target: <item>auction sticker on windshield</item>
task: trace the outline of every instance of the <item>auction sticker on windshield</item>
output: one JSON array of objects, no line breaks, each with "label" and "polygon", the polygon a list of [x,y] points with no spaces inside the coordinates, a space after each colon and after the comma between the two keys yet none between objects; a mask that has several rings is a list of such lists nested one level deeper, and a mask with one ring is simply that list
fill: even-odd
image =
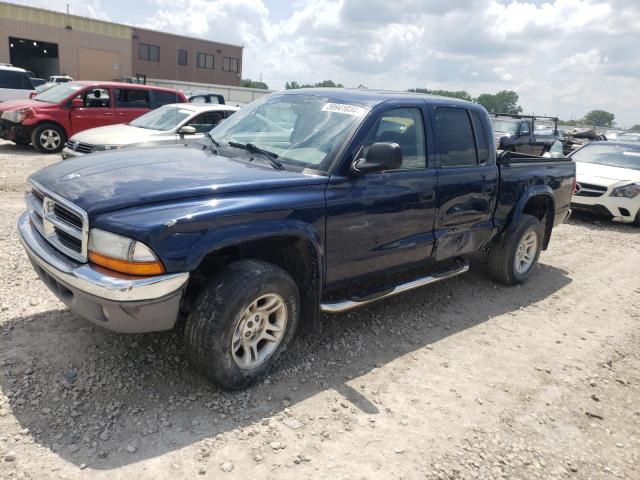
[{"label": "auction sticker on windshield", "polygon": [[341,113],[354,116],[361,117],[365,115],[368,109],[360,107],[347,104],[328,103],[322,107],[321,111]]}]

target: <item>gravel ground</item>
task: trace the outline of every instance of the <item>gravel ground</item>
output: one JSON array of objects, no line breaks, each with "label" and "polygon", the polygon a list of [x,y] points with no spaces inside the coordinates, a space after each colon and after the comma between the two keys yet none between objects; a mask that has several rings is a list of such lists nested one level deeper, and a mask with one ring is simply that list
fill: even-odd
[{"label": "gravel ground", "polygon": [[69,312],[38,280],[19,245],[14,225],[23,207],[24,182],[29,173],[58,159],[0,142],[0,253],[2,259],[0,305],[0,478],[88,478],[121,479],[242,478],[291,479],[623,478],[640,479],[640,275],[640,229],[582,217],[559,227],[528,284],[510,289],[489,281],[481,265],[474,265],[468,274],[346,314],[325,317],[322,337],[301,337],[279,371],[257,387],[241,392],[222,392],[188,370],[179,331],[146,335],[119,335],[100,329]]}]

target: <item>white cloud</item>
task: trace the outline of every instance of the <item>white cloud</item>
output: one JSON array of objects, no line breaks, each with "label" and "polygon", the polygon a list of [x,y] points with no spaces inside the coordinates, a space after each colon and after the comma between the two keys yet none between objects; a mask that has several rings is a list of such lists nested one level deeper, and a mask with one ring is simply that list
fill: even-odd
[{"label": "white cloud", "polygon": [[[621,124],[640,123],[640,97],[636,93],[639,87],[640,57],[637,52],[640,41],[640,0],[430,0],[298,0],[284,7],[278,0],[143,0],[145,4],[142,26],[220,41],[244,45],[243,76],[255,79],[261,76],[272,88],[283,89],[285,81],[312,82],[330,79],[352,86],[364,84],[371,88],[405,89],[412,87],[469,91],[473,95],[505,89],[517,90],[524,111],[579,117],[595,107],[613,111]],[[103,11],[119,20],[111,0],[92,0],[81,8]],[[278,22],[269,10],[279,11]],[[33,4],[44,4],[44,0],[33,0]],[[52,0],[57,5],[65,1]]]}]

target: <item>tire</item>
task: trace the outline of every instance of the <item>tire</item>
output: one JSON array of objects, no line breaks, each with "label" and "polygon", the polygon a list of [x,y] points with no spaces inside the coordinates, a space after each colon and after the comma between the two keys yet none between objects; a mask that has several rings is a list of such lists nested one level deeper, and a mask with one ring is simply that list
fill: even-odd
[{"label": "tire", "polygon": [[[241,260],[231,264],[223,271],[213,277],[200,293],[186,321],[185,332],[186,355],[191,365],[199,372],[215,383],[227,389],[242,389],[258,382],[272,371],[293,340],[299,323],[300,309],[300,297],[298,287],[289,274],[277,266],[259,260]],[[283,305],[273,313],[260,316],[260,308],[279,304]],[[268,334],[278,342],[259,338],[262,334]],[[255,345],[256,349],[244,347],[246,340]],[[272,330],[279,326],[281,331]],[[252,306],[254,310],[247,317]],[[247,337],[256,339],[253,343]]]},{"label": "tire", "polygon": [[637,213],[636,217],[633,223],[631,224],[634,226],[640,228],[640,209]]},{"label": "tire", "polygon": [[[497,242],[491,247],[488,257],[488,270],[491,277],[498,282],[508,285],[521,284],[527,280],[538,260],[542,246],[544,229],[542,223],[535,217],[527,214],[523,214],[516,231]],[[531,246],[530,242],[536,244]]]},{"label": "tire", "polygon": [[66,142],[67,138],[65,130],[61,126],[51,123],[43,123],[35,128],[31,136],[31,142],[37,150],[43,153],[56,153],[62,150]]}]

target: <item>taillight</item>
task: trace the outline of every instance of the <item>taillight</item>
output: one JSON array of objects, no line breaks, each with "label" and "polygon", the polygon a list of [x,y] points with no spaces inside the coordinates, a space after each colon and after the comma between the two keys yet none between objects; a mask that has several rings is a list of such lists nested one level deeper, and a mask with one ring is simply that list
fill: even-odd
[{"label": "taillight", "polygon": [[577,179],[574,175],[573,180],[573,186],[572,190],[573,194],[575,194],[577,193],[576,190]]},{"label": "taillight", "polygon": [[37,91],[33,90],[30,92],[29,99],[30,99],[34,98],[37,94]]}]

